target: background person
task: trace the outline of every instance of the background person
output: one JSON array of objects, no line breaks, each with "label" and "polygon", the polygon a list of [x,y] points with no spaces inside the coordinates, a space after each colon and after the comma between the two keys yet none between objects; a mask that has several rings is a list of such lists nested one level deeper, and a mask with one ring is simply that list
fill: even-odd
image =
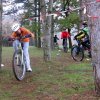
[{"label": "background person", "polygon": [[54,38],[54,45],[58,46],[58,41],[59,39],[56,34],[53,38]]},{"label": "background person", "polygon": [[67,48],[68,43],[67,42],[67,40],[70,36],[68,32],[67,30],[66,32],[66,28],[63,28],[63,31],[61,33],[61,39],[63,39],[62,46],[63,44],[63,51],[64,49],[65,43]]}]

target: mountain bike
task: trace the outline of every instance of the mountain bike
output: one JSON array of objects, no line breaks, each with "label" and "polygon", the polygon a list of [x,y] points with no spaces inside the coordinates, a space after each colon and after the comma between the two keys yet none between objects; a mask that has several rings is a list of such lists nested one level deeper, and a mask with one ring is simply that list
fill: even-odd
[{"label": "mountain bike", "polygon": [[[19,39],[20,43],[18,45],[18,49],[14,52],[13,57],[12,63],[13,71],[15,78],[20,81],[24,79],[26,72],[26,63],[23,51],[23,44]],[[28,35],[25,37],[26,36],[22,37],[20,38],[22,39],[27,38],[32,36]],[[13,41],[15,40],[14,38]]]},{"label": "mountain bike", "polygon": [[[89,49],[81,44],[81,41],[79,45],[73,45],[71,50],[71,54],[72,58],[76,61],[82,61],[84,58],[84,51],[87,50],[89,50],[87,51],[91,53]],[[86,44],[89,46],[90,46],[90,44]],[[78,40],[77,39],[77,41],[78,41]]]},{"label": "mountain bike", "polygon": [[84,51],[82,45],[78,46],[80,45],[73,45],[71,50],[71,54],[72,58],[76,61],[82,61],[84,57]]}]

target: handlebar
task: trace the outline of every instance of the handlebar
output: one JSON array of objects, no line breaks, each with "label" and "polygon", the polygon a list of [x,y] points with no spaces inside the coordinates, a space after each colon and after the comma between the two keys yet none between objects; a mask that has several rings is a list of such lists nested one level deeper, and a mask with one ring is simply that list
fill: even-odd
[{"label": "handlebar", "polygon": [[8,41],[12,41],[17,40],[21,41],[23,39],[31,37],[31,34],[27,34],[27,35],[16,38],[10,38],[12,37],[8,38]]},{"label": "handlebar", "polygon": [[27,35],[21,37],[20,39],[23,39],[31,37],[31,34],[27,34]]}]

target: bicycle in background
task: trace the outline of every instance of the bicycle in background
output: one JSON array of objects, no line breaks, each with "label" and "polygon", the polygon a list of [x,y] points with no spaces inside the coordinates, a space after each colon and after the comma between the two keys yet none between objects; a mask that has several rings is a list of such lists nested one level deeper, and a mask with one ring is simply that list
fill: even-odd
[{"label": "bicycle in background", "polygon": [[[78,45],[73,45],[71,50],[71,54],[72,58],[76,61],[82,61],[84,58],[84,54],[85,50],[87,50],[89,54],[90,59],[91,58],[91,54],[90,43],[85,41],[89,41],[87,40],[84,41],[85,45],[86,45],[88,46],[84,46],[81,41],[77,40],[76,40],[78,43]],[[80,43],[79,44],[79,42],[80,42]]]}]

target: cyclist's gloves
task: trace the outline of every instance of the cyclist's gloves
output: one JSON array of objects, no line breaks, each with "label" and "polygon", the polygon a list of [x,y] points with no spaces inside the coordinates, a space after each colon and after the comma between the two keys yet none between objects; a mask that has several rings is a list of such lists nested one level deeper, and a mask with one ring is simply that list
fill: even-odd
[{"label": "cyclist's gloves", "polygon": [[16,39],[14,38],[9,37],[8,40],[9,41],[14,41]]},{"label": "cyclist's gloves", "polygon": [[31,34],[29,34],[24,36],[20,39],[23,39],[31,37]]}]

